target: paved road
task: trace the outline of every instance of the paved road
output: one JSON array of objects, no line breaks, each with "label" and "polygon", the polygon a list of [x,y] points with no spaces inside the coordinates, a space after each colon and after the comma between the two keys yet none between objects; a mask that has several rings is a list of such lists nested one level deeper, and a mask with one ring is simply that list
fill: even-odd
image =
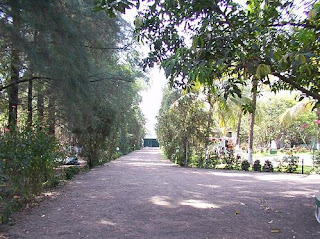
[{"label": "paved road", "polygon": [[314,218],[314,193],[320,190],[320,177],[313,175],[309,176],[301,175],[234,172],[230,171],[182,168],[177,166],[162,158],[159,149],[146,149],[133,153],[85,173],[81,173],[70,183],[57,190],[57,196],[44,202],[38,207],[23,212],[15,216],[17,223],[7,231],[9,238],[36,238],[64,238],[68,239],[83,238],[181,238],[185,239],[212,238],[239,238],[243,239],[258,238],[297,238],[305,239],[320,238],[320,226]]}]

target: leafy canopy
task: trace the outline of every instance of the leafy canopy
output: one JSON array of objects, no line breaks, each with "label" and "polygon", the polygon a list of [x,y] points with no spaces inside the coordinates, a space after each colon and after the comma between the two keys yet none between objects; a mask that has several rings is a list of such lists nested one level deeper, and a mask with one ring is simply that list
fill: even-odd
[{"label": "leafy canopy", "polygon": [[109,11],[109,9],[118,10],[120,2],[123,4],[120,13],[133,6],[145,5],[136,20],[136,30],[138,38],[150,45],[150,53],[143,64],[150,67],[160,62],[171,82],[175,86],[190,87],[198,81],[209,86],[217,86],[224,90],[226,97],[230,94],[242,95],[240,86],[246,84],[248,79],[258,79],[264,84],[269,85],[274,92],[283,89],[295,89],[301,91],[302,95],[313,98],[320,102],[319,57],[320,4],[315,1],[305,2],[302,7],[308,10],[308,15],[303,17],[294,14],[298,6],[293,0],[248,0],[244,7],[235,1],[223,0],[192,0],[187,2],[182,0],[126,1],[98,1],[102,9]]}]

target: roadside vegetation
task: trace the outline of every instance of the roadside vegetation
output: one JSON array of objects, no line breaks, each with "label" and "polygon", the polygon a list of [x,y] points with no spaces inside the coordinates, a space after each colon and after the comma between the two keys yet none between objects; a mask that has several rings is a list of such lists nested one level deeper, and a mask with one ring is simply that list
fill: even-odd
[{"label": "roadside vegetation", "polygon": [[144,134],[144,119],[139,107],[141,98],[138,92],[144,88],[146,78],[138,65],[139,55],[134,46],[132,30],[120,16],[109,18],[105,13],[92,11],[94,4],[90,1],[26,1],[15,0],[0,2],[0,129],[0,216],[2,222],[7,222],[10,213],[26,205],[43,192],[58,184],[60,180],[71,179],[79,170],[77,165],[60,169],[66,156],[75,156],[86,162],[89,168],[111,160],[141,147],[141,140]]}]

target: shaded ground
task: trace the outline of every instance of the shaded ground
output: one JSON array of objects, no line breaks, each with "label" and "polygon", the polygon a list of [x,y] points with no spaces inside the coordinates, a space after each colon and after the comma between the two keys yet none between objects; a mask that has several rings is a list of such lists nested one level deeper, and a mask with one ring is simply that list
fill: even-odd
[{"label": "shaded ground", "polygon": [[315,175],[303,175],[235,172],[219,170],[181,168],[162,158],[159,151],[155,149],[145,149],[130,154],[115,161],[76,176],[72,182],[57,191],[57,196],[44,202],[38,207],[23,212],[15,216],[17,224],[8,228],[7,233],[10,238],[129,238],[245,238],[298,238],[305,239],[320,238],[320,226],[314,218],[314,193],[320,190],[320,177]]}]

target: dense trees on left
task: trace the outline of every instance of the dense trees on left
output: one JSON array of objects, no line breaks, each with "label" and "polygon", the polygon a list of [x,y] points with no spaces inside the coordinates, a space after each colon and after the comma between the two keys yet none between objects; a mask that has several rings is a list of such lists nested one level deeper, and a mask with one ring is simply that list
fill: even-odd
[{"label": "dense trees on left", "polygon": [[133,49],[134,42],[129,25],[119,16],[110,18],[103,12],[94,12],[92,0],[55,0],[51,1],[37,0],[5,0],[0,2],[0,125],[1,129],[0,142],[0,213],[4,222],[9,212],[23,201],[28,201],[54,180],[54,169],[59,158],[66,154],[72,154],[74,148],[81,149],[81,154],[91,167],[126,153],[141,146],[141,139],[144,134],[144,119],[139,107],[141,99],[138,93],[143,87],[146,79],[138,66],[139,54]]}]

